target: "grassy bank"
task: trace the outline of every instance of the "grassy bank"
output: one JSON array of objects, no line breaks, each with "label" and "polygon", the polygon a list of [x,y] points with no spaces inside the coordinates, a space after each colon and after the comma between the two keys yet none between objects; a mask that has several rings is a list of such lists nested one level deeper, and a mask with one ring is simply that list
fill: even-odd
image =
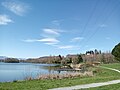
[{"label": "grassy bank", "polygon": [[[38,80],[24,81],[12,82],[0,83],[0,90],[45,90],[51,88],[63,87],[68,86],[72,86],[77,85],[84,84],[99,82],[107,81],[111,80],[120,79],[119,75],[120,77],[120,74],[117,72],[101,68],[94,68],[95,70],[96,71],[94,76],[92,77],[84,77],[80,78],[80,77],[73,78],[57,79],[59,80],[54,79],[50,80]],[[120,64],[115,64],[114,63],[112,68],[116,68],[120,68]],[[112,64],[108,64],[107,66],[111,65],[110,66],[112,65]],[[104,66],[106,66],[105,64]]]},{"label": "grassy bank", "polygon": [[100,65],[103,66],[116,69],[120,70],[120,63],[115,63],[113,64],[104,64]]}]

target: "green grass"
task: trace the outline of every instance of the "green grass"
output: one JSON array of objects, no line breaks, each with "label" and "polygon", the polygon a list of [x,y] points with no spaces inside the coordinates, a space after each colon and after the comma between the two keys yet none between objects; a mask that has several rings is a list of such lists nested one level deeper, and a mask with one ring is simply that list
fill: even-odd
[{"label": "green grass", "polygon": [[[0,90],[45,90],[47,89],[60,87],[71,86],[83,84],[93,83],[98,82],[102,82],[112,80],[120,79],[120,74],[117,72],[106,69],[100,68],[93,68],[95,69],[97,73],[94,73],[96,74],[92,77],[84,77],[80,78],[80,77],[73,78],[54,80],[56,79],[52,80],[38,80],[24,81],[12,82],[0,83]],[[115,68],[119,68],[120,66],[120,64],[116,65],[115,63],[113,66]],[[110,63],[108,66],[110,65],[112,66]]]},{"label": "green grass", "polygon": [[103,66],[116,69],[120,70],[120,63],[115,63],[113,64],[104,64],[100,65]]},{"label": "green grass", "polygon": [[93,88],[85,89],[79,89],[82,90],[120,90],[120,83],[116,84],[115,84],[103,86]]}]

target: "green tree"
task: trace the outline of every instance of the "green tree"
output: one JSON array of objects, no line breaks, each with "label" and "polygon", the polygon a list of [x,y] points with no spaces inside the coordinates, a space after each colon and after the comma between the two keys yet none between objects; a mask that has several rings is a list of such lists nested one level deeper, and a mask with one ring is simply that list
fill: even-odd
[{"label": "green tree", "polygon": [[65,58],[61,60],[61,65],[67,65],[67,60]]},{"label": "green tree", "polygon": [[72,63],[72,58],[66,58],[67,63]]},{"label": "green tree", "polygon": [[120,43],[118,44],[113,48],[112,53],[114,55],[115,59],[119,61],[120,63]]},{"label": "green tree", "polygon": [[78,54],[78,59],[79,63],[83,62],[83,58],[82,58],[81,54]]},{"label": "green tree", "polygon": [[81,54],[77,54],[77,57],[72,59],[72,63],[74,64],[78,64],[82,62],[83,62],[83,60],[81,56]]},{"label": "green tree", "polygon": [[62,56],[60,54],[59,56],[60,60],[62,60]]}]

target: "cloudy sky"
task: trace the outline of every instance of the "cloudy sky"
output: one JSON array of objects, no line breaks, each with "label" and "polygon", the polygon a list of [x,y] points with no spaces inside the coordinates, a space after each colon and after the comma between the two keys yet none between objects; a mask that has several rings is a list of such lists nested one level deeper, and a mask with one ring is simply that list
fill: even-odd
[{"label": "cloudy sky", "polygon": [[65,55],[70,54],[85,53],[86,50],[92,50],[96,49],[104,51],[108,51],[112,49],[116,44],[120,42],[120,0],[0,0],[0,56],[18,57],[20,58],[37,57],[49,55],[60,55],[58,54]]}]

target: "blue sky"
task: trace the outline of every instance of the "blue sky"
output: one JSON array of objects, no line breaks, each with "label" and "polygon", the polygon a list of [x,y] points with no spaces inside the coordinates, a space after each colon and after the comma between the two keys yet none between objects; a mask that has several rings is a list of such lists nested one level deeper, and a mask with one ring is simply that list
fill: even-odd
[{"label": "blue sky", "polygon": [[60,55],[58,54],[65,55],[70,54],[85,53],[85,51],[90,50],[99,49],[97,50],[107,51],[112,50],[112,49],[116,44],[120,42],[120,0],[0,0],[0,56],[18,57],[20,58],[37,57],[49,55]]}]

